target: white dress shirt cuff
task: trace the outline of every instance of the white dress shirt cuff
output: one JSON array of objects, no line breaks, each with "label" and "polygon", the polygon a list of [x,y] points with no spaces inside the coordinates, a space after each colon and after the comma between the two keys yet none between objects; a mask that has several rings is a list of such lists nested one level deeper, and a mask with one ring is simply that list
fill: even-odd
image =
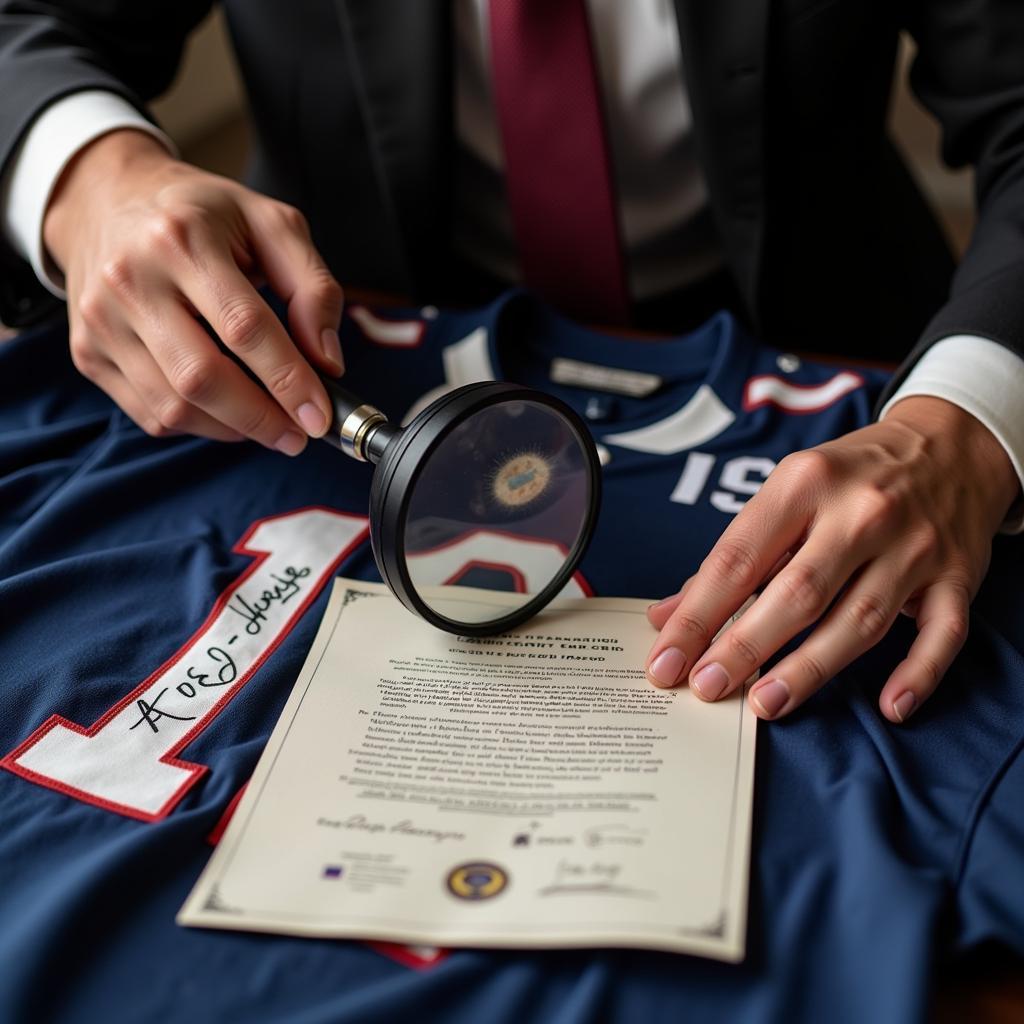
[{"label": "white dress shirt cuff", "polygon": [[132,128],[146,132],[161,142],[172,154],[177,155],[176,147],[166,134],[155,127],[122,97],[104,90],[88,90],[69,95],[48,106],[35,120],[15,151],[0,183],[0,212],[6,239],[32,266],[39,280],[58,298],[64,299],[63,276],[45,250],[42,237],[43,218],[54,188],[67,164],[82,148],[102,135],[117,129]]},{"label": "white dress shirt cuff", "polygon": [[[883,418],[896,403],[910,396],[932,396],[948,400],[976,417],[993,433],[1005,450],[1024,489],[1024,360],[1006,347],[988,339],[970,335],[955,335],[941,340],[928,349],[882,409],[878,419]],[[1024,532],[1024,500],[1017,500],[1000,530],[1003,534]]]}]

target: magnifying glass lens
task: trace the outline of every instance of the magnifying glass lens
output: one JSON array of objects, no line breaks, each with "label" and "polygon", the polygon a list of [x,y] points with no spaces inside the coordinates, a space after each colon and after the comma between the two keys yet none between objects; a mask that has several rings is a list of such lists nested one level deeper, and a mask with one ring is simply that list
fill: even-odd
[{"label": "magnifying glass lens", "polygon": [[588,458],[578,435],[558,412],[541,403],[525,400],[498,402],[472,413],[450,431],[427,457],[419,473],[405,519],[403,539],[407,569],[413,586],[431,609],[469,623],[487,621],[495,609],[469,601],[455,610],[449,596],[441,607],[431,601],[430,588],[441,583],[504,591],[517,595],[511,607],[521,607],[551,583],[562,570],[586,526],[591,505]]}]

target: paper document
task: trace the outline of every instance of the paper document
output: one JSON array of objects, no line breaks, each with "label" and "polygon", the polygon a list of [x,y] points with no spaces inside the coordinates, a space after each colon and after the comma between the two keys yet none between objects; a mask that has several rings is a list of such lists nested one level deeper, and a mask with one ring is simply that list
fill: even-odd
[{"label": "paper document", "polygon": [[[238,809],[178,918],[180,924],[317,936],[362,938],[431,945],[531,947],[630,946],[694,953],[736,962],[744,952],[756,720],[740,692],[717,704],[703,704],[684,687],[668,692],[651,687],[640,670],[655,635],[644,614],[648,601],[606,598],[565,600],[501,637],[474,639],[445,634],[410,614],[382,585],[338,579],[310,654]],[[515,596],[450,586],[453,602],[470,598],[500,607]]]}]

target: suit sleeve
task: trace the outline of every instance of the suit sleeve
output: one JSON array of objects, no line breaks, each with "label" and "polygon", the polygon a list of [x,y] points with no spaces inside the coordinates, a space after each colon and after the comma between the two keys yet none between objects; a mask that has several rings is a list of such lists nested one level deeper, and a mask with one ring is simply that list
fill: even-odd
[{"label": "suit sleeve", "polygon": [[[4,173],[19,144],[36,117],[49,105],[70,93],[100,88],[121,96],[152,121],[144,104],[167,89],[178,67],[187,35],[211,9],[213,0],[66,0],[61,4],[0,0],[0,176]],[[0,240],[0,320],[10,326],[22,326],[36,321],[52,311],[56,301],[39,282],[31,266],[4,240]]]},{"label": "suit sleeve", "polygon": [[909,27],[919,49],[911,71],[911,85],[918,98],[936,116],[943,130],[943,157],[951,167],[974,166],[977,221],[969,248],[955,276],[947,303],[938,310],[911,353],[883,393],[878,408],[886,402],[926,350],[947,336],[974,335],[995,341],[1024,358],[1024,3],[1016,0],[912,0]]}]

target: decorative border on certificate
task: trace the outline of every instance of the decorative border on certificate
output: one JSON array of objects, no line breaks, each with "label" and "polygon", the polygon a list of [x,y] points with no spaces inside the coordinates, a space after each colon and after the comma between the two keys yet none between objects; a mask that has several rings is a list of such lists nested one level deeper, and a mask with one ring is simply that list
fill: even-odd
[{"label": "decorative border on certificate", "polygon": [[[448,868],[437,877],[449,877],[449,901],[470,906],[477,904],[499,908],[510,900],[565,895],[580,899],[615,896],[631,900],[655,901],[662,915],[654,911],[648,919],[637,919],[624,904],[627,915],[619,917],[602,911],[612,907],[612,903],[592,904],[593,917],[582,911],[583,904],[556,900],[558,906],[573,907],[567,919],[562,911],[547,915],[558,923],[551,928],[540,927],[528,917],[521,919],[483,910],[466,925],[462,911],[452,911],[451,919],[445,919],[443,905],[435,917],[426,917],[414,894],[419,888],[408,892],[417,902],[400,901],[345,900],[340,906],[325,896],[324,901],[298,899],[294,906],[282,901],[279,888],[253,884],[253,863],[259,862],[258,847],[274,841],[249,834],[268,786],[274,779],[282,753],[289,748],[290,738],[316,682],[329,689],[339,673],[344,677],[351,661],[357,662],[366,676],[368,664],[379,666],[370,673],[378,681],[382,656],[375,654],[377,661],[355,649],[350,635],[343,655],[335,643],[346,620],[342,613],[367,597],[381,598],[389,602],[394,600],[383,586],[338,579],[326,613],[306,663],[237,811],[211,860],[177,919],[183,924],[330,937],[346,937],[451,946],[559,947],[574,946],[631,946],[694,953],[732,961],[742,959],[746,918],[746,895],[751,823],[755,721],[744,698],[748,684],[734,697],[716,707],[703,707],[693,714],[680,708],[657,720],[646,709],[636,717],[638,722],[659,721],[658,728],[676,738],[672,731],[683,714],[690,732],[679,734],[699,744],[695,750],[717,750],[718,778],[717,788],[721,795],[720,809],[709,820],[725,831],[714,833],[722,838],[703,844],[706,868],[722,868],[716,883],[718,908],[694,923],[671,923],[665,919],[665,907],[678,905],[675,895],[666,903],[667,889],[659,894],[656,883],[649,887],[636,884],[644,875],[616,884],[602,878],[557,878],[550,885],[538,885],[532,877],[527,890],[517,889],[516,868],[508,875],[508,863],[515,863],[515,852],[510,859],[493,855],[510,841],[501,830],[486,832],[492,838],[473,851],[477,858],[460,856],[463,851],[453,852]],[[464,823],[468,818],[479,819],[485,812],[513,819],[519,814],[558,824],[564,833],[573,814],[556,805],[556,798],[641,800],[630,812],[646,814],[656,805],[642,802],[653,800],[658,804],[656,834],[664,833],[663,816],[672,814],[675,789],[666,786],[665,777],[657,785],[621,776],[623,792],[616,792],[617,775],[610,790],[607,785],[611,775],[594,776],[598,781],[591,784],[593,791],[559,790],[545,789],[539,781],[528,790],[518,789],[504,794],[510,802],[534,802],[534,809],[508,809],[492,810],[484,806],[472,807],[472,797],[497,797],[479,775],[469,774],[466,783],[446,775],[443,786],[382,778],[374,781],[372,800],[383,801],[374,807],[433,807],[426,834],[435,835],[437,815],[449,810]],[[560,631],[556,620],[546,620],[505,635],[485,643],[509,644],[522,635],[556,639],[593,639],[593,635],[616,631],[589,625],[577,613],[592,615],[645,616],[646,603],[627,599],[590,599],[567,600],[559,610],[574,614],[580,629],[589,630],[592,636],[556,636],[542,629]],[[456,644],[456,639],[434,631],[430,635],[434,655],[444,650],[455,651],[463,660],[450,662],[467,673],[487,679],[489,670],[497,670],[496,678],[522,679],[518,666],[540,678],[545,662],[512,662],[512,669],[501,658],[485,659],[486,651],[474,651],[482,657],[476,661],[465,661],[465,651],[443,646],[437,637],[444,637],[444,644]],[[616,647],[618,660],[610,664],[607,677],[587,673],[585,664],[576,671],[580,679],[605,679],[600,698],[610,697],[618,679],[630,679],[640,634],[636,626],[622,627],[621,634],[633,637],[631,648]],[[700,736],[693,732],[698,715],[706,715],[710,711],[720,716],[714,734],[718,743],[726,743],[726,722],[732,720],[731,781],[721,759],[728,754],[720,746],[700,748]],[[388,622],[394,642],[403,657],[416,647],[400,646],[417,642],[405,635],[430,628],[414,619],[401,617]],[[278,782],[271,805],[281,807],[286,786],[300,787],[294,755],[286,778]],[[337,863],[326,863],[322,870],[322,879],[352,880],[352,864],[344,865],[340,856]],[[236,874],[236,858],[244,848],[246,854],[243,875],[247,880],[249,899],[238,899],[238,881],[228,884]],[[289,879],[275,875],[276,868],[272,851],[267,852],[267,879],[291,892]],[[308,736],[310,728],[323,728],[315,724],[327,691],[320,691],[317,708],[305,716],[302,736]],[[427,794],[442,791],[456,802],[450,807],[427,800]],[[560,687],[571,677],[570,667],[562,664],[552,677]],[[654,691],[662,699],[692,699],[683,691]],[[694,904],[707,906],[710,893],[704,880]],[[262,837],[272,837],[278,833],[268,830],[269,819],[265,813],[257,832]],[[664,868],[664,847],[651,848],[653,863]],[[257,894],[274,891],[279,901],[277,907],[266,904]],[[629,729],[630,718],[609,718],[613,728]],[[332,677],[323,677],[324,661],[333,657]],[[430,701],[418,705],[411,696],[409,708],[421,713]],[[421,916],[403,916],[401,910],[414,905]],[[638,692],[633,685],[619,688],[633,699]],[[346,775],[334,775],[332,784],[354,781]],[[415,793],[418,784],[421,788],[419,800],[407,801],[405,794]],[[572,659],[575,654],[551,654],[543,657]],[[332,704],[336,715],[340,706],[335,689]],[[523,652],[522,658],[540,658],[536,652]],[[370,620],[360,620],[360,629],[377,618],[376,611]],[[381,638],[367,637],[365,647],[372,644]],[[565,712],[550,717],[563,723]],[[512,712],[501,711],[503,725]],[[309,739],[294,740],[308,749]],[[550,809],[541,807],[544,799],[552,801]],[[583,717],[598,713],[584,708]],[[535,903],[541,916],[544,901]],[[518,656],[507,652],[502,655],[505,659]],[[593,806],[579,808],[593,814]],[[500,595],[488,594],[488,599],[500,599]],[[519,641],[519,646],[529,647],[532,643]],[[683,835],[690,824],[679,826]],[[303,818],[297,831],[307,827]],[[360,786],[372,784],[359,778]],[[463,873],[452,882],[457,869]],[[540,729],[534,719],[529,726]],[[568,780],[578,787],[575,776]],[[455,831],[441,835],[463,835]],[[368,690],[362,690],[364,704]],[[688,764],[670,760],[668,764]],[[706,869],[701,878],[709,879]],[[571,725],[559,724],[568,731]],[[331,888],[332,895],[342,890]],[[409,615],[401,608],[400,616]],[[349,634],[357,627],[348,626]],[[743,720],[750,717],[749,727]],[[728,815],[723,813],[728,802]],[[301,836],[294,841],[301,844]]]}]

